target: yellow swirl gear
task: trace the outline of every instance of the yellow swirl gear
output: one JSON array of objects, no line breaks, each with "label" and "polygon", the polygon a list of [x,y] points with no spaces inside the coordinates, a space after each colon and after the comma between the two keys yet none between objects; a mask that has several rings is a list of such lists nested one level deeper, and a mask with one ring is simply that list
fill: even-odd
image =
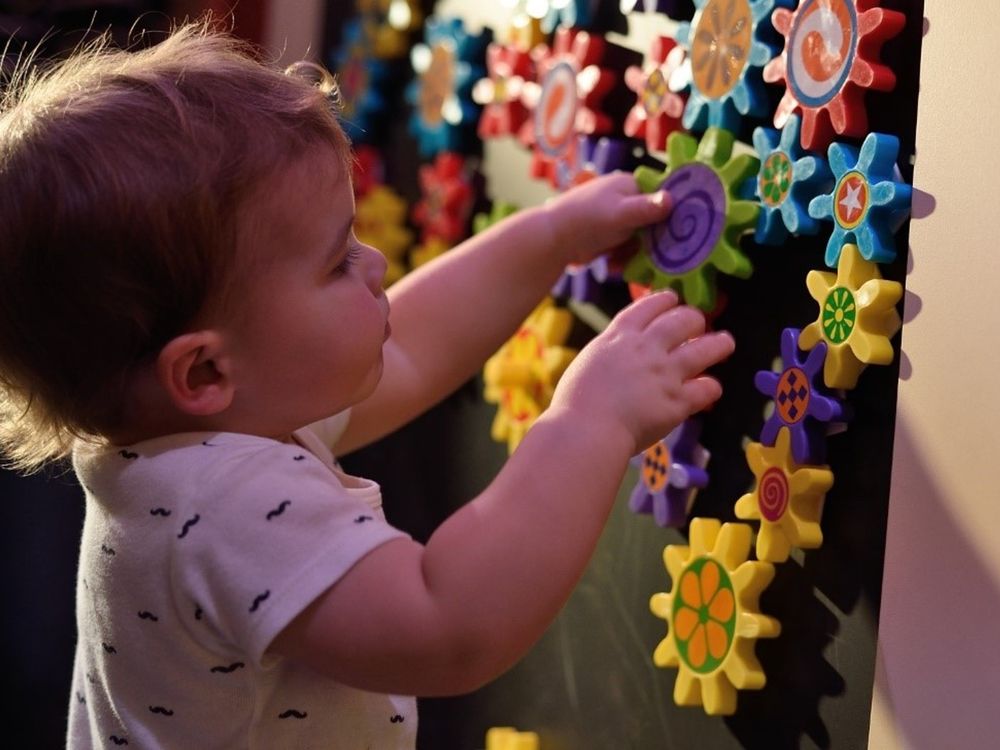
[{"label": "yellow swirl gear", "polygon": [[745,451],[748,464],[755,476],[754,490],[740,498],[735,505],[735,515],[742,520],[761,520],[756,543],[756,555],[759,560],[775,563],[786,561],[792,546],[805,549],[820,548],[823,539],[820,521],[825,494],[833,484],[834,477],[828,467],[799,466],[793,460],[790,448],[790,433],[786,427],[779,431],[774,448],[751,442]]}]

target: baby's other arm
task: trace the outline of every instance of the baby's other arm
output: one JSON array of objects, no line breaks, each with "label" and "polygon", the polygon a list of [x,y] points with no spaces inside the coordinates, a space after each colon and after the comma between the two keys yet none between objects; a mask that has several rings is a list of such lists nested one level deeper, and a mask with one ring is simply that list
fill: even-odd
[{"label": "baby's other arm", "polygon": [[557,614],[584,570],[612,505],[630,457],[656,441],[686,417],[718,399],[722,387],[702,371],[732,353],[733,339],[726,333],[704,334],[704,315],[691,308],[678,306],[673,292],[661,292],[633,303],[582,351],[561,380],[549,409],[542,415],[486,490],[446,520],[424,547],[410,540],[391,541],[372,551],[297,618],[276,639],[271,649],[362,689],[421,695],[450,694],[472,690],[503,673],[529,649]]},{"label": "baby's other arm", "polygon": [[412,272],[388,290],[392,334],[384,348],[383,378],[371,397],[353,407],[351,424],[335,450],[341,455],[383,436],[416,417],[466,382],[511,335],[551,288],[568,263],[588,261],[628,238],[637,228],[663,219],[670,212],[669,200],[664,193],[641,195],[631,174],[622,172],[598,178],[563,194],[541,207],[525,209],[459,245],[433,262]]}]

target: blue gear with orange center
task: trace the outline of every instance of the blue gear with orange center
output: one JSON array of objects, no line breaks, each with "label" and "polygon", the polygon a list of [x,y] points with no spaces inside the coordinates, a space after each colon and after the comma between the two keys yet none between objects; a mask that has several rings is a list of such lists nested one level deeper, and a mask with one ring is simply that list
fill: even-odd
[{"label": "blue gear with orange center", "polygon": [[[790,7],[794,0],[731,0],[725,12],[746,10],[748,16],[736,20],[720,14],[720,0],[694,0],[695,14],[692,21],[679,23],[675,39],[689,50],[689,60],[684,67],[713,63],[707,55],[698,56],[694,50],[695,42],[702,32],[702,23],[712,23],[718,32],[727,32],[742,28],[743,22],[750,25],[749,48],[742,51],[744,62],[734,81],[726,83],[727,88],[722,94],[701,91],[693,71],[689,78],[679,79],[683,85],[690,88],[690,95],[682,119],[685,129],[701,131],[712,125],[735,131],[739,129],[741,116],[764,117],[768,109],[768,100],[762,76],[763,67],[781,50],[770,19],[775,7]],[[718,50],[717,57],[738,58],[726,46],[713,39],[711,50]],[[730,76],[730,72],[724,63],[717,66],[719,76]]]},{"label": "blue gear with orange center", "polygon": [[[433,156],[444,149],[468,154],[476,142],[475,134],[480,108],[472,99],[471,92],[475,82],[486,75],[485,62],[485,50],[491,39],[491,32],[485,28],[481,34],[470,34],[458,18],[445,19],[432,17],[425,23],[425,43],[416,45],[411,53],[414,69],[419,74],[406,90],[407,99],[414,108],[410,121],[410,131],[417,140],[420,156]],[[447,97],[442,99],[440,111],[436,113],[435,121],[430,121],[421,114],[421,95],[427,83],[423,75],[427,70],[420,70],[420,65],[430,65],[423,60],[432,60],[434,49],[447,49],[451,57],[451,87]]]},{"label": "blue gear with orange center", "polygon": [[833,220],[834,228],[826,247],[825,262],[831,268],[837,267],[842,247],[848,243],[856,244],[863,259],[877,263],[889,263],[896,258],[896,250],[893,236],[909,213],[912,190],[908,184],[896,180],[896,163],[899,151],[899,140],[896,136],[871,132],[865,139],[860,149],[839,143],[831,144],[828,151],[829,163],[836,180],[832,193],[818,196],[810,202],[809,213],[813,218]]}]

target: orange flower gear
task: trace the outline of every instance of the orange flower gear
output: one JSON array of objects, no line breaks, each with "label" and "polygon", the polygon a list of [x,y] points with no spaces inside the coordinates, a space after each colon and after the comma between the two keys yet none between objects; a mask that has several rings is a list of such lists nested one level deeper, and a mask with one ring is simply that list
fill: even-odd
[{"label": "orange flower gear", "polygon": [[700,671],[717,667],[728,651],[734,635],[735,615],[735,603],[729,579],[714,560],[703,558],[688,568],[681,578],[681,598],[674,617],[676,640],[680,648],[686,650],[687,661],[694,670]]},{"label": "orange flower gear", "polygon": [[730,523],[722,524],[716,519],[696,518],[690,524],[690,546],[670,545],[664,549],[663,560],[674,585],[672,592],[654,594],[649,602],[652,613],[668,622],[668,633],[654,651],[653,660],[658,667],[678,667],[673,697],[676,704],[682,706],[702,706],[709,715],[729,715],[736,711],[737,689],[761,689],[767,679],[753,651],[756,638],[777,637],[781,626],[775,619],[759,613],[758,597],[774,577],[774,566],[767,562],[749,561],[751,529],[747,524]]},{"label": "orange flower gear", "polygon": [[563,346],[571,330],[573,317],[569,311],[555,307],[552,298],[547,298],[532,313],[512,338],[486,362],[484,370],[485,390],[484,396],[487,401],[499,405],[491,430],[493,440],[507,443],[509,452],[513,453],[524,435],[550,402],[556,383],[577,354],[576,350]]},{"label": "orange flower gear", "polygon": [[821,547],[823,538],[820,522],[825,495],[835,480],[828,466],[801,466],[795,463],[790,451],[790,432],[786,427],[779,431],[774,448],[751,442],[746,449],[746,459],[756,479],[753,491],[741,497],[735,505],[735,515],[742,520],[761,520],[761,525],[757,535],[756,552],[758,559],[774,563],[786,562],[792,547],[811,549]]}]

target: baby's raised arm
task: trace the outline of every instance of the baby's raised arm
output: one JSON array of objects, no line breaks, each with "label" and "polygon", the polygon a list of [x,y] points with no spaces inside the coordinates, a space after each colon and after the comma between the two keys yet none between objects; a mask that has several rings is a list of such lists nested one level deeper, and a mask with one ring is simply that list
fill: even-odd
[{"label": "baby's raised arm", "polygon": [[678,304],[673,292],[661,292],[637,301],[618,314],[607,328],[585,347],[560,381],[552,402],[487,489],[444,522],[424,547],[408,539],[389,542],[371,552],[286,628],[271,649],[362,689],[427,696],[470,691],[501,674],[530,648],[559,611],[586,566],[614,500],[630,457],[659,439],[689,415],[719,398],[721,385],[702,371],[731,354],[735,343],[728,333],[706,333],[703,314]]},{"label": "baby's raised arm", "polygon": [[411,273],[388,289],[392,335],[385,345],[383,377],[372,396],[354,407],[350,424],[336,452],[343,454],[374,440],[406,423],[466,382],[511,335],[550,289],[569,262],[588,262],[604,250],[624,241],[639,227],[664,219],[670,208],[666,194],[641,195],[632,174],[622,172],[603,176],[558,196],[544,206],[524,209]]}]

